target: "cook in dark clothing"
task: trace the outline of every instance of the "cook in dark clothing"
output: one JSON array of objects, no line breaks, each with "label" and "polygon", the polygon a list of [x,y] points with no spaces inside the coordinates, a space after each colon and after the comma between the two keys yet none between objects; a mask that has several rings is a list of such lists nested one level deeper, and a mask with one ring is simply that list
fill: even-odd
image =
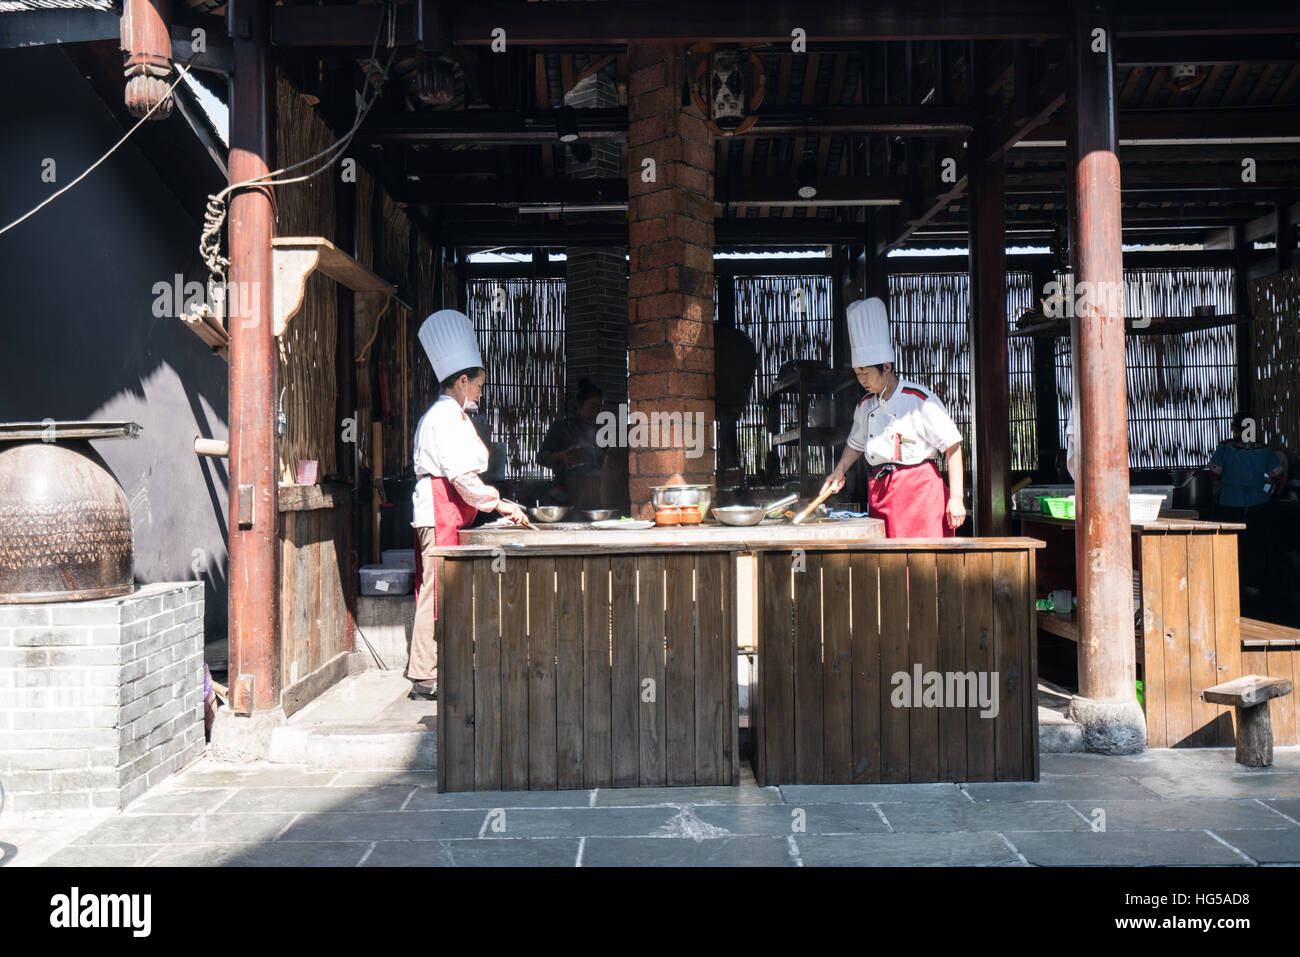
[{"label": "cook in dark clothing", "polygon": [[603,403],[603,392],[589,380],[581,379],[575,398],[575,415],[553,422],[546,435],[539,451],[538,459],[541,464],[553,470],[557,486],[563,487],[569,476],[583,476],[599,474],[603,464],[606,450],[598,445],[596,420]]}]

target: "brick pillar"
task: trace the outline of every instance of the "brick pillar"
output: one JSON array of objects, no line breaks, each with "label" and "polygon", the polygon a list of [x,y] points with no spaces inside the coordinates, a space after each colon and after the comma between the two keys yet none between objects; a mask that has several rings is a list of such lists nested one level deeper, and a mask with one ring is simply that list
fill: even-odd
[{"label": "brick pillar", "polygon": [[[683,47],[670,44],[629,44],[629,174],[628,389],[631,413],[699,416],[705,425],[704,454],[693,458],[680,440],[669,444],[663,435],[657,447],[630,448],[630,492],[633,509],[649,515],[651,486],[677,482],[712,483],[714,477],[713,332],[713,138],[694,107],[683,107],[681,94],[686,67]],[[645,160],[654,160],[654,181],[646,182]]]},{"label": "brick pillar", "polygon": [[[614,410],[627,400],[627,364],[628,326],[626,246],[609,247],[570,247],[567,252],[566,277],[566,379],[570,404],[580,378],[588,378],[603,390],[607,409]],[[611,179],[624,173],[620,146],[608,140],[589,141],[593,157],[586,163],[578,164],[566,150],[564,171],[572,179]],[[577,109],[616,107],[620,101],[614,84],[602,72],[583,79],[565,97],[565,103]],[[574,222],[608,222],[611,214],[595,214],[573,217]]]}]

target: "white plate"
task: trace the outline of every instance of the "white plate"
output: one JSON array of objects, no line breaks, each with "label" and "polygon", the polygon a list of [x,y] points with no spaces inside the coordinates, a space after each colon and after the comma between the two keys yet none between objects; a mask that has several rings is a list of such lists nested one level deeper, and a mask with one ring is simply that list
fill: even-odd
[{"label": "white plate", "polygon": [[654,527],[655,522],[647,520],[638,520],[624,521],[616,519],[610,519],[591,523],[593,528],[606,530],[642,530]]}]

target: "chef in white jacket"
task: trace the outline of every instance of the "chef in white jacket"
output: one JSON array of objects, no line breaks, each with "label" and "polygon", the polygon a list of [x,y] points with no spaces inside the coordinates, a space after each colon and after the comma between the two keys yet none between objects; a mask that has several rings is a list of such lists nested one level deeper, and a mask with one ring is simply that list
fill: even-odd
[{"label": "chef in white jacket", "polygon": [[433,548],[458,544],[458,531],[472,522],[478,511],[495,511],[515,522],[524,522],[525,515],[517,505],[503,501],[498,492],[479,477],[488,467],[489,453],[466,412],[477,405],[487,379],[473,326],[466,315],[446,308],[427,317],[417,336],[432,363],[442,393],[416,425],[414,448],[415,490],[413,496],[413,522],[416,538],[416,608],[407,676],[413,683],[411,697],[436,698],[437,645],[435,635],[437,613],[436,560],[429,552]]}]

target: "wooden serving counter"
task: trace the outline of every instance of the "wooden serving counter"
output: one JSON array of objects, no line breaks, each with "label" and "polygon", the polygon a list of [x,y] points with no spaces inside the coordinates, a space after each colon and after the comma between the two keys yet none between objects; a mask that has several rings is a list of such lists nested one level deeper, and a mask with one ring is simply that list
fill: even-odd
[{"label": "wooden serving counter", "polygon": [[[554,536],[511,529],[508,545],[484,541],[436,550],[439,580],[439,777],[444,791],[738,784],[738,622],[747,603],[759,662],[749,721],[756,774],[761,784],[896,781],[1030,780],[1037,778],[1033,597],[1034,541],[1023,539],[886,540],[847,535],[841,540],[789,536],[789,525],[773,536],[746,529],[748,541],[701,541],[687,529],[637,533],[626,543],[562,543]],[[890,694],[917,669],[995,682],[997,706],[982,718],[978,701],[894,704]],[[750,561],[757,588],[742,596],[740,560]]]}]

